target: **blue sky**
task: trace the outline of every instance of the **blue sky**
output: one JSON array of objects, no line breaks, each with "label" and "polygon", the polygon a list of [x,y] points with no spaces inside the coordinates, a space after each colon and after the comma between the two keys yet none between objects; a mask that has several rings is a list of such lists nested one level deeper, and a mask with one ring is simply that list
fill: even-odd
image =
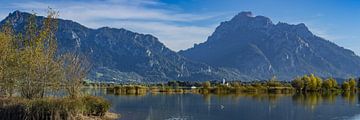
[{"label": "blue sky", "polygon": [[60,18],[73,20],[91,28],[96,28],[106,26],[117,28],[125,28],[140,33],[151,34],[159,38],[159,40],[175,51],[192,47],[194,43],[204,42],[207,38],[222,21],[228,20],[241,11],[251,11],[256,15],[262,15],[271,18],[274,23],[281,21],[293,24],[305,23],[313,33],[334,42],[343,47],[353,50],[360,56],[360,0],[78,0],[74,1],[68,0],[0,0],[0,18],[3,19],[11,12],[15,10],[27,11],[29,12],[34,11],[41,15],[45,15],[47,7],[51,7],[60,12]]}]

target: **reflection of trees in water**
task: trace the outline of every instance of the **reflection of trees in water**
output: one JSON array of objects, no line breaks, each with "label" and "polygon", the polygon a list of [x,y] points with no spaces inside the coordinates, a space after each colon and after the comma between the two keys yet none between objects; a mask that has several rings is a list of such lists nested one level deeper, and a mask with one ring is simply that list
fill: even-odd
[{"label": "reflection of trees in water", "polygon": [[335,103],[339,96],[345,101],[348,103],[353,105],[356,104],[357,100],[356,101],[357,95],[358,97],[358,101],[360,101],[360,95],[358,95],[355,92],[345,91],[347,92],[339,92],[334,91],[330,92],[322,92],[324,93],[316,92],[297,93],[295,94],[281,94],[261,93],[252,93],[232,94],[204,94],[203,97],[205,102],[210,105],[211,103],[212,96],[215,96],[215,98],[220,99],[229,99],[233,101],[240,101],[245,98],[249,98],[255,101],[264,102],[268,102],[272,105],[276,105],[279,100],[284,97],[287,97],[292,96],[292,99],[296,104],[301,105],[307,107],[311,109],[315,109],[317,105],[318,105],[322,103],[331,104],[335,104]]},{"label": "reflection of trees in water", "polygon": [[313,110],[317,105],[321,103],[323,99],[322,98],[321,94],[319,93],[299,93],[295,94],[292,98],[292,99],[295,103],[303,106],[308,107]]},{"label": "reflection of trees in water", "polygon": [[293,95],[294,94],[282,94],[264,93],[243,93],[239,94],[203,94],[203,98],[204,102],[208,105],[211,105],[211,99],[217,99],[221,100],[224,99],[234,101],[234,102],[235,104],[239,102],[235,102],[236,101],[241,101],[241,99],[243,99],[247,98],[255,101],[262,102],[269,102],[272,107],[275,107],[277,103],[277,101],[284,97],[289,97]]},{"label": "reflection of trees in water", "polygon": [[321,94],[321,96],[325,103],[326,102],[330,104],[335,104],[337,96],[341,93],[338,92],[325,92]]},{"label": "reflection of trees in water", "polygon": [[339,92],[327,92],[321,93],[315,92],[317,93],[311,92],[307,92],[309,93],[298,93],[293,96],[292,99],[295,103],[303,106],[311,108],[311,109],[315,109],[317,105],[321,104],[322,103],[335,104],[336,100],[337,100],[337,96],[341,95],[344,100],[351,104],[355,104],[356,102],[356,96],[354,92],[343,92],[342,94]]},{"label": "reflection of trees in water", "polygon": [[355,92],[350,91],[346,91],[341,94],[341,95],[344,100],[350,104],[354,105],[355,103],[356,105],[356,97]]}]

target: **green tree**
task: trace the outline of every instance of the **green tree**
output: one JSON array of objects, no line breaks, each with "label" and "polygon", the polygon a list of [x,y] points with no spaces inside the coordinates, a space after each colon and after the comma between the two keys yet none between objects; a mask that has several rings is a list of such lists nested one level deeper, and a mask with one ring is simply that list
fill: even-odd
[{"label": "green tree", "polygon": [[203,81],[202,87],[205,89],[209,89],[211,87],[211,83],[208,81],[204,82]]},{"label": "green tree", "polygon": [[301,91],[302,91],[305,86],[305,84],[304,80],[301,79],[303,78],[298,77],[296,78],[294,78],[296,79],[292,81],[291,84],[296,90]]},{"label": "green tree", "polygon": [[48,14],[47,18],[45,18],[40,28],[37,24],[37,20],[35,14],[31,15],[28,19],[28,24],[26,27],[26,33],[19,38],[20,43],[18,60],[20,61],[18,65],[23,67],[20,70],[20,78],[18,78],[20,81],[20,92],[22,96],[29,99],[41,97],[45,97],[45,91],[47,87],[58,83],[61,78],[61,65],[59,61],[55,55],[57,49],[57,45],[56,41],[55,34],[57,27],[57,20],[56,22],[57,13],[50,10]]},{"label": "green tree", "polygon": [[241,83],[239,82],[235,82],[231,85],[236,88],[240,88],[241,87]]},{"label": "green tree", "polygon": [[271,77],[273,78],[268,81],[267,82],[267,86],[270,87],[280,87],[281,85],[281,83],[277,80],[275,76],[273,77]]},{"label": "green tree", "polygon": [[29,99],[41,97],[45,97],[45,91],[47,87],[59,82],[61,76],[61,66],[60,62],[56,57],[55,52],[56,54],[57,45],[56,41],[55,34],[57,27],[57,22],[55,18],[57,17],[57,12],[50,10],[48,16],[44,19],[42,24],[39,26],[37,25],[38,21],[36,18],[35,14],[31,15],[27,20],[27,25],[26,25],[24,34],[20,34],[16,35],[12,28],[12,24],[11,21],[7,21],[3,27],[0,32],[0,84],[1,89],[7,94],[11,94],[14,90],[14,86],[19,86],[19,92],[21,96]]},{"label": "green tree", "polygon": [[1,28],[0,37],[0,83],[1,93],[5,96],[12,96],[12,94],[14,91],[16,80],[15,78],[16,74],[16,69],[15,71],[16,66],[15,59],[16,59],[16,55],[15,51],[14,42],[13,32],[9,22],[6,22],[2,29]]},{"label": "green tree", "polygon": [[350,86],[348,81],[344,81],[342,85],[342,89],[345,91],[349,91],[350,90]]},{"label": "green tree", "polygon": [[328,79],[324,80],[324,81],[322,85],[322,88],[326,90],[331,90],[332,88],[332,81]]},{"label": "green tree", "polygon": [[355,79],[354,78],[350,78],[348,83],[349,83],[350,90],[352,91],[356,90],[356,86],[357,84]]},{"label": "green tree", "polygon": [[304,83],[304,90],[306,91],[311,90],[312,83],[310,77],[306,75],[304,75],[301,79]]},{"label": "green tree", "polygon": [[331,83],[331,87],[333,88],[337,88],[338,86],[337,81],[333,78],[329,78],[329,79]]},{"label": "green tree", "polygon": [[322,88],[325,90],[332,90],[337,88],[338,86],[336,80],[332,78],[327,78],[329,79],[324,80],[322,84]]}]

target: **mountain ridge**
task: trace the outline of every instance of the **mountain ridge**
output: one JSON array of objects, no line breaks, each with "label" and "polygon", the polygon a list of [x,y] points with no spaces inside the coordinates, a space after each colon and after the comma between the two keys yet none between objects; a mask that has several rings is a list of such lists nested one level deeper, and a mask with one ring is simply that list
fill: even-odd
[{"label": "mountain ridge", "polygon": [[[96,81],[117,82],[153,82],[174,80],[195,81],[201,81],[227,78],[230,79],[240,78],[245,77],[235,72],[225,72],[225,70],[214,68],[205,64],[190,60],[182,56],[168,48],[155,37],[149,34],[142,34],[130,31],[123,28],[117,29],[118,28],[102,27],[96,29],[88,28],[76,22],[69,20],[58,19],[58,29],[56,34],[59,48],[59,53],[70,51],[79,51],[83,54],[87,55],[94,66],[88,78]],[[18,11],[9,14],[0,24],[3,24],[9,20],[14,27],[15,31],[20,32],[25,30],[27,19],[31,14]],[[37,22],[40,26],[44,17],[36,16]]]},{"label": "mountain ridge", "polygon": [[[325,77],[338,77],[345,78],[353,75],[357,76],[360,74],[356,68],[360,67],[360,58],[355,53],[348,49],[343,48],[328,40],[322,38],[315,35],[308,29],[304,23],[294,25],[281,22],[274,24],[271,19],[263,16],[255,16],[250,12],[241,12],[230,20],[221,23],[216,29],[212,35],[208,37],[208,40],[193,47],[179,52],[181,54],[191,59],[209,64],[218,67],[236,68],[241,72],[252,77],[262,79],[268,79],[272,76],[276,76],[284,80],[289,80],[297,76],[313,73]],[[331,58],[335,56],[339,58]],[[226,62],[218,62],[220,61],[228,61]]]},{"label": "mountain ridge", "polygon": [[[219,80],[240,80],[244,81],[259,80],[266,80],[276,76],[281,80],[290,80],[297,76],[313,73],[322,77],[346,78],[360,75],[356,68],[360,68],[360,58],[355,53],[348,49],[341,47],[330,41],[314,35],[303,22],[295,25],[281,22],[274,24],[271,19],[264,16],[255,16],[250,12],[241,12],[228,21],[221,22],[212,35],[208,37],[208,40],[189,49],[176,52],[168,48],[154,36],[150,34],[143,34],[127,30],[123,28],[99,27],[101,28],[89,28],[74,21],[59,19],[58,30],[56,34],[59,46],[59,53],[71,51],[79,51],[83,54],[88,55],[94,66],[87,78],[93,81],[110,82],[155,82],[175,80],[192,81]],[[7,21],[11,22],[17,32],[24,31],[26,25],[27,19],[31,14],[25,12],[15,11],[0,22],[0,26]],[[36,16],[37,22],[40,26],[42,21],[46,17]]]}]

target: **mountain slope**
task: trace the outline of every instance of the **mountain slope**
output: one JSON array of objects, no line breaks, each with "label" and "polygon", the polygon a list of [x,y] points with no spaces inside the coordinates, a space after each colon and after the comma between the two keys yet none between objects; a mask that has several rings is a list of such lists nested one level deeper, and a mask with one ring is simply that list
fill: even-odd
[{"label": "mountain slope", "polygon": [[[175,80],[185,80],[198,81],[220,79],[226,78],[229,79],[236,79],[247,78],[236,72],[228,72],[225,70],[214,68],[208,65],[191,61],[181,56],[177,53],[172,51],[165,46],[155,37],[151,35],[141,34],[122,29],[118,29],[106,27],[95,29],[91,29],[69,20],[58,19],[59,21],[58,30],[56,34],[58,42],[59,53],[68,52],[79,51],[88,57],[93,64],[93,68],[88,78],[92,80],[107,82],[153,82]],[[9,21],[14,25],[14,29],[18,32],[23,32],[30,14],[24,12],[16,11],[9,14],[9,16],[0,23],[1,26],[5,21]],[[37,20],[40,26],[44,18],[45,17],[37,16]]]},{"label": "mountain slope", "polygon": [[233,68],[253,78],[262,79],[267,79],[276,76],[280,79],[287,80],[306,74],[312,73],[324,77],[333,77],[342,78],[360,75],[360,58],[351,51],[347,49],[340,47],[329,41],[315,35],[309,31],[305,24],[292,25],[285,23],[281,23],[273,24],[269,18],[262,16],[253,16],[251,12],[241,12],[229,21],[223,22],[218,26],[213,34],[209,37],[207,41],[184,51],[180,51],[181,54],[190,59],[202,62],[218,67]]}]

